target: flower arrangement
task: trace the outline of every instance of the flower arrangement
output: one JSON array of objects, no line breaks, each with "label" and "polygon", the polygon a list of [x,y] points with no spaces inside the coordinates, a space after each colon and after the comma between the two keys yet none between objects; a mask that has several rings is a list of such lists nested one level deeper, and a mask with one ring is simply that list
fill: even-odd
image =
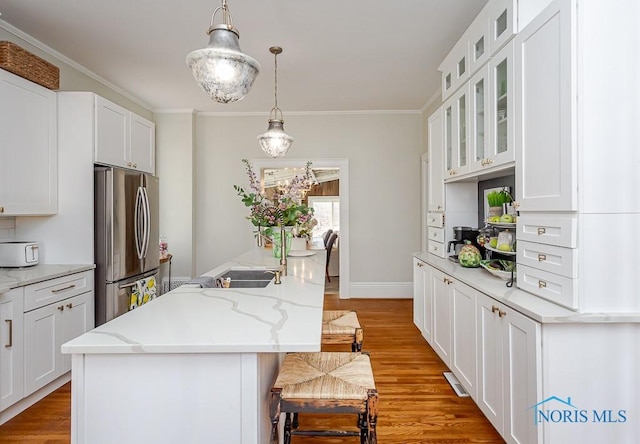
[{"label": "flower arrangement", "polygon": [[250,162],[246,159],[242,159],[249,179],[250,192],[245,191],[242,187],[234,185],[234,189],[241,198],[245,206],[250,207],[250,214],[247,218],[259,231],[261,227],[266,227],[265,236],[272,237],[272,226],[286,226],[295,227],[291,230],[298,237],[309,236],[317,221],[313,216],[314,210],[302,202],[304,195],[315,182],[311,170],[311,162],[306,163],[304,176],[296,176],[285,186],[275,189],[271,198],[267,198],[263,190]]}]

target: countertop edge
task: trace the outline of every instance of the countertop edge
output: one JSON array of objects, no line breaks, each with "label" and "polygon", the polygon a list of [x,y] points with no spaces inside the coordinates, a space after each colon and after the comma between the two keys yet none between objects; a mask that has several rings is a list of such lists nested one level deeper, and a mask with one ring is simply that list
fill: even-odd
[{"label": "countertop edge", "polygon": [[0,269],[0,293],[6,292],[12,289],[21,287],[48,280],[89,270],[95,269],[95,264],[39,264],[31,267],[5,268]]},{"label": "countertop edge", "polygon": [[606,312],[590,313],[582,313],[570,310],[520,289],[515,286],[511,288],[506,287],[505,282],[489,274],[480,268],[465,268],[447,259],[440,258],[428,252],[414,252],[413,257],[457,279],[461,282],[521,313],[541,323],[555,324],[582,323],[640,323],[640,313],[610,313]]}]

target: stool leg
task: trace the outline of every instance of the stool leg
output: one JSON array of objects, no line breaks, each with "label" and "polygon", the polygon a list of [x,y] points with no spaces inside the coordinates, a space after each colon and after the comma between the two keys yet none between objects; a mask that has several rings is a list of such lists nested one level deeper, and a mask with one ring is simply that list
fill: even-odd
[{"label": "stool leg", "polygon": [[363,330],[362,328],[358,328],[355,330],[354,341],[352,344],[352,352],[361,352],[362,348],[363,336]]},{"label": "stool leg", "polygon": [[280,398],[281,389],[272,389],[271,394],[270,404],[269,411],[272,427],[270,440],[270,444],[278,444],[278,424],[280,416]]},{"label": "stool leg", "polygon": [[296,411],[293,415],[292,427],[294,430],[298,428],[299,424],[298,419],[298,414]]},{"label": "stool leg", "polygon": [[369,439],[368,444],[377,444],[377,435],[376,430],[378,409],[377,406],[378,397],[377,390],[369,390],[368,394],[367,405],[367,414],[369,433]]},{"label": "stool leg", "polygon": [[359,415],[359,419],[358,426],[360,429],[360,444],[367,444],[368,440],[368,429],[367,418],[367,414],[366,412]]},{"label": "stool leg", "polygon": [[291,440],[291,413],[286,412],[286,415],[284,429],[284,436],[283,443],[286,444],[290,444]]}]

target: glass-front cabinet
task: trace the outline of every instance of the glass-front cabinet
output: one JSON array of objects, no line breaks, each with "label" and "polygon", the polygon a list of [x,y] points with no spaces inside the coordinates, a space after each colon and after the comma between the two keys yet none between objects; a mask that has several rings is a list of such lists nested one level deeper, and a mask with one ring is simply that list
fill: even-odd
[{"label": "glass-front cabinet", "polygon": [[488,146],[490,139],[490,119],[491,115],[489,107],[490,102],[489,98],[490,82],[488,65],[485,65],[479,72],[474,75],[470,81],[470,151],[472,159],[471,170],[477,171],[489,166],[493,163],[488,157],[491,151]]},{"label": "glass-front cabinet", "polygon": [[488,147],[487,158],[490,164],[482,166],[496,166],[515,161],[514,139],[514,103],[513,42],[510,42],[489,61],[489,76],[491,83],[489,93],[491,98],[490,103],[491,116],[490,121],[491,127],[489,131],[490,137]]},{"label": "glass-front cabinet", "polygon": [[469,86],[467,83],[449,99],[443,104],[444,114],[444,136],[445,158],[445,179],[451,179],[469,172],[470,165],[468,153],[469,111]]}]

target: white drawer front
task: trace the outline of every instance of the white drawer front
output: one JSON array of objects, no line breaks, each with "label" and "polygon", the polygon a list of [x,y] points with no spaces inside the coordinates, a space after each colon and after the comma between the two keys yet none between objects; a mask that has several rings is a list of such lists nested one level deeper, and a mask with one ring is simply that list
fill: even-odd
[{"label": "white drawer front", "polygon": [[578,249],[567,248],[523,241],[518,241],[517,246],[517,263],[564,276],[570,278],[577,278],[577,273]]},{"label": "white drawer front", "polygon": [[431,240],[441,243],[444,243],[445,238],[444,233],[444,229],[440,228],[429,227],[428,230],[428,239]]},{"label": "white drawer front", "polygon": [[25,312],[57,302],[88,291],[93,290],[93,271],[85,271],[85,272],[73,274],[25,286],[24,303],[24,310]]},{"label": "white drawer front", "polygon": [[537,215],[524,213],[518,217],[517,230],[517,239],[522,240],[570,248],[577,248],[577,216],[565,215]]},{"label": "white drawer front", "polygon": [[429,227],[433,227],[440,228],[444,227],[444,213],[438,213],[430,212],[428,213],[427,214],[427,224]]},{"label": "white drawer front", "polygon": [[577,280],[565,277],[519,264],[517,266],[517,286],[521,289],[571,309],[578,309],[578,303]]},{"label": "white drawer front", "polygon": [[429,253],[431,253],[439,257],[444,258],[446,257],[446,251],[443,243],[436,242],[429,239],[428,244],[428,249]]}]

